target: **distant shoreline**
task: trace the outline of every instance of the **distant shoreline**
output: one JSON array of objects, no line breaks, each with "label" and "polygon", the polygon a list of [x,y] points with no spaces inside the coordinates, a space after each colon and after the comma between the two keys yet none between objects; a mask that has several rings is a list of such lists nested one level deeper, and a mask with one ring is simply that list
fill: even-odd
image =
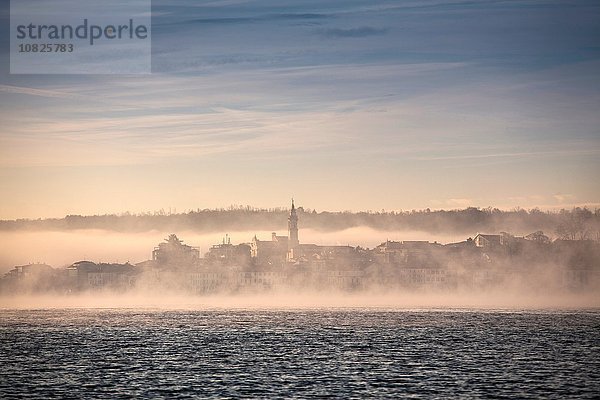
[{"label": "distant shoreline", "polygon": [[[385,211],[342,212],[316,211],[299,207],[298,212],[301,217],[302,228],[326,232],[332,232],[357,227],[367,227],[383,231],[402,230],[419,230],[425,232],[467,234],[474,232],[497,232],[501,231],[526,232],[542,230],[552,236],[561,225],[568,225],[574,220],[580,220],[591,226],[593,231],[600,230],[600,209],[592,209],[576,207],[570,210],[550,211],[515,209],[508,212],[494,208],[470,208],[453,210]],[[208,209],[177,213],[158,212],[141,214],[114,214],[85,216],[79,215],[69,215],[62,218],[0,220],[0,231],[66,231],[88,229],[100,229],[108,231],[121,232],[173,231],[186,230],[206,233],[210,232],[280,230],[286,227],[288,210],[283,208],[267,209],[252,208],[248,206],[223,209]]]}]

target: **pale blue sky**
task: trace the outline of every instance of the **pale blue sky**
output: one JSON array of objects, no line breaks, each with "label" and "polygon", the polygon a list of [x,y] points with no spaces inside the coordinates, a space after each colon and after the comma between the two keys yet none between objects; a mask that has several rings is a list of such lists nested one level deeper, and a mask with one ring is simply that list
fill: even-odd
[{"label": "pale blue sky", "polygon": [[243,204],[265,207],[286,206],[292,195],[305,207],[334,210],[449,208],[476,206],[544,208],[600,203],[600,5],[592,1],[190,1],[153,1],[153,74],[134,76],[8,75],[8,7],[2,7],[2,72],[0,76],[0,192],[0,218],[38,217],[166,209],[182,210]]}]

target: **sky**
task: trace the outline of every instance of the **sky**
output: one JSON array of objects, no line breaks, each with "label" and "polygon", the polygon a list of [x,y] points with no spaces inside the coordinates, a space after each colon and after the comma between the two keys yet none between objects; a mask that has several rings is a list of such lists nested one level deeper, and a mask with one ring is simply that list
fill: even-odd
[{"label": "sky", "polygon": [[389,1],[367,0],[322,1],[168,0],[152,2],[152,74],[136,75],[22,75],[9,73],[9,2],[2,0],[0,50],[0,219],[60,217],[70,214],[96,214],[166,210],[180,211],[241,205],[287,207],[292,196],[298,205],[318,210],[372,210],[449,209],[479,207],[554,209],[579,205],[600,206],[600,6],[596,1]]}]

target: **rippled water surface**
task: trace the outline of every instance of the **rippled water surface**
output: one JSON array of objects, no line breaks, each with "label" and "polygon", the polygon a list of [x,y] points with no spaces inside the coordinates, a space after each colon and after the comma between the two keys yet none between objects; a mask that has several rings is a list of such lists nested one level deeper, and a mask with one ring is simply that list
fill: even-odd
[{"label": "rippled water surface", "polygon": [[336,309],[271,311],[244,310],[184,311],[122,310],[0,310],[0,398],[31,396],[36,398],[61,397],[109,398],[122,397],[351,397],[466,397],[549,398],[596,397],[600,395],[600,313],[596,311],[578,312],[405,311],[392,311],[361,309],[343,310]]}]

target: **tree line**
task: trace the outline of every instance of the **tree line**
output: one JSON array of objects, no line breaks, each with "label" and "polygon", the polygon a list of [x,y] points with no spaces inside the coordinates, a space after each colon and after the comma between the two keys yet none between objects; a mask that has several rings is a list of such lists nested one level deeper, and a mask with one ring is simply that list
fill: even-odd
[{"label": "tree line", "polygon": [[[348,211],[336,212],[311,210],[298,207],[301,228],[312,229],[323,231],[336,231],[356,227],[367,227],[379,230],[416,230],[434,233],[446,233],[471,234],[478,232],[494,233],[503,231],[521,233],[527,233],[541,230],[554,237],[571,240],[600,240],[600,209],[591,210],[585,207],[577,207],[569,210],[551,211],[516,209],[507,211],[494,208],[480,208],[472,207],[455,210],[369,211],[353,212]],[[122,232],[143,232],[153,230],[173,231],[186,230],[201,232],[219,232],[237,230],[257,231],[262,230],[284,230],[287,226],[288,209],[280,208],[264,209],[247,206],[232,206],[228,208],[214,209],[199,209],[182,213],[159,212],[135,214],[131,213],[99,215],[68,215],[63,218],[0,220],[0,230],[5,231],[32,230],[60,230],[95,229]]]}]

